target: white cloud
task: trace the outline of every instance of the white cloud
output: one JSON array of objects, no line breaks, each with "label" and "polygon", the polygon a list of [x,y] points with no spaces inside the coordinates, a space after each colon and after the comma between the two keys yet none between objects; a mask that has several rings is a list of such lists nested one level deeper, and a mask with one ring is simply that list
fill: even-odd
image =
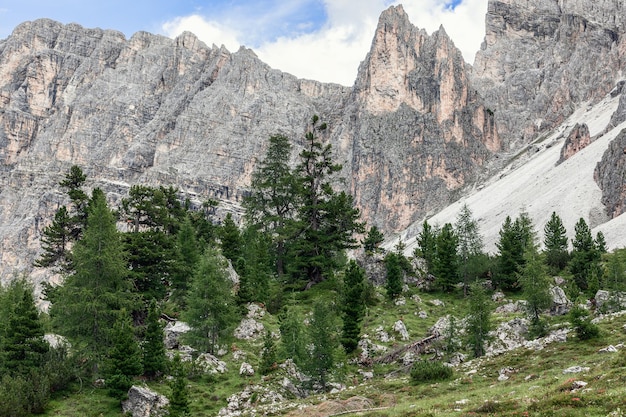
[{"label": "white cloud", "polygon": [[[356,6],[354,0],[323,0],[328,20],[320,28],[312,32],[297,31],[292,35],[273,38],[272,26],[290,24],[283,20],[293,15],[297,7],[305,7],[311,0],[299,0],[286,7],[260,14],[260,11],[244,13],[240,10],[209,20],[199,15],[178,18],[165,24],[162,29],[167,36],[175,36],[186,30],[193,32],[207,44],[225,45],[232,52],[247,41],[258,46],[254,48],[260,59],[273,67],[300,77],[352,86],[356,77],[358,66],[369,50],[380,13],[386,8],[401,2],[386,0],[361,0]],[[442,24],[468,62],[472,62],[484,36],[484,21],[488,0],[465,0],[453,10],[446,9],[444,0],[413,0],[402,2],[404,8],[413,24],[431,33]],[[266,30],[269,39],[263,41],[258,34]]]}]

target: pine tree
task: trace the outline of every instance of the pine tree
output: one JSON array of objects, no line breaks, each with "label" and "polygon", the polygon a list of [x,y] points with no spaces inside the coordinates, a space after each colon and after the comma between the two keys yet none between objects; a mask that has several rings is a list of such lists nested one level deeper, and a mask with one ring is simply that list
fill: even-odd
[{"label": "pine tree", "polygon": [[261,362],[259,367],[259,371],[263,376],[268,374],[277,368],[277,358],[276,345],[272,336],[271,332],[267,331],[264,338],[264,343],[263,348],[261,352]]},{"label": "pine tree", "polygon": [[37,267],[49,267],[56,266],[59,272],[63,273],[67,273],[71,270],[70,261],[70,253],[69,246],[72,239],[71,233],[72,221],[65,206],[61,206],[55,214],[55,217],[52,223],[44,229],[41,240],[41,244],[43,252],[39,258],[33,263]]},{"label": "pine tree", "polygon": [[607,246],[606,241],[604,235],[602,231],[598,231],[596,235],[596,237],[594,241],[596,252],[600,255],[607,253]]},{"label": "pine tree", "polygon": [[569,256],[568,249],[568,240],[565,227],[563,225],[561,218],[554,212],[553,212],[550,219],[546,224],[544,228],[544,237],[545,257],[546,263],[550,268],[553,273],[557,273],[567,266]]},{"label": "pine tree", "polygon": [[13,290],[21,294],[17,303],[13,305],[5,327],[0,335],[0,345],[1,351],[0,364],[9,374],[28,376],[32,370],[36,370],[44,363],[44,357],[49,349],[49,345],[44,339],[44,331],[32,294],[32,289],[25,282],[21,281],[12,284]]},{"label": "pine tree", "polygon": [[436,278],[435,283],[438,288],[445,292],[450,292],[459,281],[459,272],[457,248],[458,248],[458,239],[450,223],[446,223],[438,235],[436,241],[436,256],[434,265]]},{"label": "pine tree", "polygon": [[172,366],[173,370],[173,379],[171,383],[171,388],[172,392],[169,399],[170,401],[168,409],[169,415],[171,417],[187,417],[190,415],[187,382],[184,367],[178,355],[174,357]]},{"label": "pine tree", "polygon": [[584,219],[581,217],[575,226],[575,237],[573,241],[573,249],[569,266],[575,282],[579,289],[583,291],[588,290],[589,282],[594,265],[599,261],[599,255],[597,250],[590,230]]},{"label": "pine tree", "polygon": [[87,225],[89,198],[87,194],[82,189],[86,180],[86,176],[78,165],[73,165],[65,177],[59,184],[63,189],[64,187],[72,203],[69,211],[71,222],[70,234],[73,241],[80,239],[84,229]]},{"label": "pine tree", "polygon": [[190,219],[186,218],[182,224],[177,235],[177,240],[173,273],[171,281],[172,289],[172,299],[181,306],[184,307],[184,303],[195,268],[200,258],[200,246],[197,240],[194,228]]},{"label": "pine tree", "polygon": [[163,327],[159,321],[160,314],[157,305],[156,300],[152,299],[150,303],[146,323],[146,328],[143,345],[143,369],[144,375],[151,379],[159,376],[166,370],[167,360],[164,340]]},{"label": "pine tree", "polygon": [[398,254],[394,252],[390,252],[385,256],[386,279],[386,285],[385,283],[387,297],[391,300],[393,300],[401,294],[403,283],[403,275]]},{"label": "pine tree", "polygon": [[499,250],[498,263],[498,272],[496,278],[496,282],[502,289],[513,290],[519,289],[519,284],[517,280],[517,275],[524,266],[524,254],[527,249],[534,245],[535,237],[532,222],[528,214],[523,210],[513,223],[508,215],[499,233],[500,238],[496,245]]},{"label": "pine tree", "polygon": [[422,225],[422,229],[417,239],[418,246],[414,252],[415,257],[420,257],[425,260],[427,272],[432,274],[435,272],[436,246],[437,234],[425,219]]},{"label": "pine tree", "polygon": [[317,302],[314,306],[311,321],[308,329],[309,337],[312,347],[307,368],[315,380],[325,389],[329,378],[329,374],[335,362],[334,360],[335,350],[338,346],[335,335],[334,317],[330,306],[323,302]]},{"label": "pine tree", "polygon": [[226,262],[212,249],[208,249],[201,258],[194,273],[192,284],[186,300],[187,309],[182,315],[192,328],[188,335],[191,345],[199,349],[214,354],[217,350],[220,342],[224,341],[230,333],[237,319],[237,311],[232,291],[233,283],[229,280],[226,270]]},{"label": "pine tree", "polygon": [[289,165],[292,148],[287,137],[280,135],[276,135],[269,138],[269,145],[264,160],[259,163],[252,176],[251,193],[244,201],[248,222],[252,225],[258,225],[260,229],[273,237],[276,254],[276,272],[279,277],[285,273],[285,243],[292,232],[290,228],[296,212],[294,195],[297,194],[296,179]]},{"label": "pine tree", "polygon": [[132,385],[133,377],[137,376],[142,374],[142,357],[140,348],[134,336],[134,330],[130,315],[125,309],[122,309],[118,315],[111,334],[111,344],[105,366],[106,385],[110,396],[121,399],[125,398],[129,389]]},{"label": "pine tree", "polygon": [[258,231],[253,227],[247,227],[242,234],[243,245],[242,252],[242,257],[237,260],[237,267],[235,268],[238,272],[240,277],[239,288],[237,295],[237,300],[240,305],[244,305],[251,302],[258,302],[267,303],[269,296],[270,277],[272,272],[272,264],[270,252],[270,238],[264,233]]},{"label": "pine tree", "polygon": [[365,271],[352,259],[346,268],[344,276],[344,293],[342,306],[343,314],[343,329],[341,342],[347,353],[353,352],[357,347],[360,336],[361,328],[361,321],[365,312],[365,302],[364,298],[365,282]]},{"label": "pine tree", "polygon": [[376,226],[372,226],[369,230],[367,236],[362,242],[364,250],[368,253],[373,253],[378,252],[383,250],[379,246],[384,240],[384,236]]},{"label": "pine tree", "polygon": [[118,311],[129,304],[130,296],[127,278],[127,267],[120,237],[116,228],[115,219],[108,207],[103,192],[96,188],[92,194],[86,228],[81,239],[74,246],[72,255],[75,273],[67,277],[63,285],[55,290],[50,313],[54,325],[60,333],[70,338],[74,349],[81,349],[97,364],[108,351],[110,344],[110,332]]},{"label": "pine tree", "polygon": [[473,217],[472,213],[468,206],[464,204],[456,219],[454,230],[458,240],[457,250],[459,261],[459,270],[464,286],[464,293],[467,294],[469,283],[477,278],[478,271],[476,269],[477,261],[483,254],[483,242],[479,230],[478,223]]},{"label": "pine tree", "polygon": [[534,336],[541,337],[545,335],[545,324],[541,319],[541,312],[550,307],[552,302],[552,297],[550,293],[550,285],[547,274],[536,250],[531,249],[527,250],[525,264],[518,276],[518,280],[521,286],[526,302],[526,308],[531,320],[531,332]]},{"label": "pine tree", "polygon": [[471,348],[474,357],[479,357],[485,355],[485,343],[488,339],[488,332],[492,329],[491,318],[491,303],[486,291],[483,286],[478,283],[474,283],[470,285],[469,314],[467,318],[467,332],[468,342]]},{"label": "pine tree", "polygon": [[295,364],[301,367],[303,366],[307,356],[305,348],[307,341],[305,340],[306,336],[303,325],[302,319],[295,309],[286,309],[280,316],[280,328],[282,348],[282,353],[285,358],[293,360]]},{"label": "pine tree", "polygon": [[222,254],[235,265],[238,258],[241,257],[243,242],[239,228],[234,221],[231,213],[228,213],[225,218],[223,223],[217,232],[221,242]]}]

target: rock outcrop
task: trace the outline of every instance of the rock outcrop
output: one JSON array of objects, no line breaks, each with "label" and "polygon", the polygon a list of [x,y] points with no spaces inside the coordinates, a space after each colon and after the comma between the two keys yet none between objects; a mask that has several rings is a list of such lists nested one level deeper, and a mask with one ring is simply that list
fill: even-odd
[{"label": "rock outcrop", "polygon": [[484,98],[487,105],[494,112],[500,135],[504,138],[508,147],[516,148],[526,144],[541,132],[553,128],[563,122],[579,104],[586,102],[597,102],[610,92],[622,75],[625,65],[626,48],[624,3],[620,0],[591,1],[587,0],[562,1],[550,0],[489,0],[486,21],[486,37],[473,65],[472,84]]},{"label": "rock outcrop", "polygon": [[162,417],[169,414],[167,408],[169,404],[169,400],[164,396],[157,393],[145,387],[137,386],[132,386],[129,390],[127,399],[122,402],[122,412],[133,417]]},{"label": "rock outcrop", "polygon": [[588,126],[584,124],[576,124],[571,130],[561,150],[561,154],[557,165],[568,159],[587,146],[591,143],[591,139]]},{"label": "rock outcrop", "polygon": [[624,128],[610,144],[603,156],[601,161],[597,164],[594,174],[596,182],[602,190],[602,202],[605,206],[608,214],[611,218],[615,218],[626,211],[626,130]]}]

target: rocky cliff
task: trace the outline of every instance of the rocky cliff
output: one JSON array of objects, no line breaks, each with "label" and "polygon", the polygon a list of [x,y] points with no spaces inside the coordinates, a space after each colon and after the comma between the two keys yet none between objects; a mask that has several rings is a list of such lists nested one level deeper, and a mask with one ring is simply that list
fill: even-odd
[{"label": "rocky cliff", "polygon": [[519,148],[538,136],[540,132],[552,129],[561,123],[583,102],[599,102],[624,76],[626,49],[626,19],[624,0],[489,0],[486,21],[486,36],[480,51],[476,55],[472,75],[472,84],[484,98],[490,110],[494,112],[500,134],[505,139],[505,145],[512,148]]},{"label": "rocky cliff", "polygon": [[88,176],[90,185],[104,187],[113,203],[122,198],[131,183],[174,185],[193,199],[215,198],[234,208],[246,191],[257,158],[262,157],[268,136],[279,132],[293,138],[296,150],[310,116],[318,113],[329,125],[336,159],[345,165],[342,174],[368,222],[391,232],[401,229],[428,211],[442,206],[461,188],[474,180],[482,165],[500,145],[492,115],[482,106],[480,98],[468,85],[469,68],[443,29],[430,36],[414,27],[401,7],[392,7],[382,15],[370,52],[361,68],[354,88],[303,80],[267,67],[248,48],[232,53],[223,48],[209,47],[187,32],[174,40],[141,32],[126,40],[120,32],[84,28],[45,20],[23,23],[0,46],[0,155],[1,169],[0,245],[3,276],[28,268],[38,252],[40,233],[64,199],[56,185],[72,164],[79,164]]}]

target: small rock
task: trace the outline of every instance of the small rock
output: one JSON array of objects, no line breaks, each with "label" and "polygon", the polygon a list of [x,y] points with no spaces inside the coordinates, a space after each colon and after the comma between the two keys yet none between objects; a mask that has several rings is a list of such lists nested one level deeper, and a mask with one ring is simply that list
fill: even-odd
[{"label": "small rock", "polygon": [[122,411],[125,415],[130,414],[134,417],[160,417],[168,414],[167,409],[169,401],[166,397],[155,392],[146,387],[132,386],[128,392],[128,398],[122,402]]},{"label": "small rock", "polygon": [[395,301],[395,305],[397,306],[401,306],[406,305],[406,299],[404,297],[400,296]]},{"label": "small rock", "polygon": [[227,367],[225,362],[221,361],[216,357],[208,353],[202,353],[196,360],[196,365],[198,366],[207,373],[218,373],[222,374],[227,371]]},{"label": "small rock", "polygon": [[418,316],[418,317],[422,319],[426,319],[428,316],[427,312],[423,311],[419,311]]},{"label": "small rock", "polygon": [[264,325],[251,318],[244,318],[234,332],[234,336],[238,339],[243,340],[257,339],[261,335],[264,330]]},{"label": "small rock", "polygon": [[455,404],[460,405],[464,405],[468,403],[470,401],[467,399],[463,399],[455,401]]},{"label": "small rock", "polygon": [[570,310],[571,304],[564,291],[561,287],[555,286],[551,286],[549,291],[552,297],[552,305],[550,309],[550,314],[554,316],[558,316],[567,314]]},{"label": "small rock", "polygon": [[245,376],[253,376],[255,373],[253,366],[246,362],[243,362],[240,367],[239,374]]},{"label": "small rock", "polygon": [[179,347],[180,341],[181,336],[185,334],[191,330],[191,327],[187,323],[180,321],[175,321],[173,322],[168,322],[163,330],[164,334],[164,341],[166,349],[175,349]]},{"label": "small rock", "polygon": [[373,379],[374,375],[373,371],[366,371],[359,369],[358,371],[362,376],[364,380],[366,380]]},{"label": "small rock", "polygon": [[93,386],[96,388],[102,388],[106,386],[106,382],[105,379],[99,378],[100,379],[96,379],[93,383]]},{"label": "small rock", "polygon": [[241,350],[235,350],[233,353],[233,360],[238,361],[244,360],[245,359],[247,355],[246,352],[245,352]]},{"label": "small rock", "polygon": [[563,277],[559,276],[555,276],[554,278],[554,282],[556,286],[563,286],[566,282],[566,281]]},{"label": "small rock", "polygon": [[394,323],[393,328],[394,331],[400,334],[401,340],[405,341],[409,340],[409,334],[407,329],[405,325],[402,320],[399,320]]},{"label": "small rock", "polygon": [[44,335],[44,339],[50,346],[50,347],[54,349],[59,348],[63,346],[71,347],[71,346],[65,337],[62,336],[57,334],[48,333]]},{"label": "small rock", "polygon": [[618,352],[618,350],[615,346],[611,345],[608,346],[608,347],[600,349],[599,352],[606,353],[613,353]]},{"label": "small rock", "polygon": [[588,383],[583,381],[574,381],[572,384],[572,391],[575,391],[583,388],[588,385]]},{"label": "small rock", "polygon": [[394,340],[393,338],[389,336],[389,334],[385,331],[384,330],[382,326],[378,326],[375,330],[378,340],[379,340],[384,343],[387,343]]},{"label": "small rock", "polygon": [[248,312],[246,317],[249,318],[256,319],[260,319],[264,316],[266,312],[264,308],[260,305],[255,303],[249,303],[247,307]]},{"label": "small rock", "polygon": [[586,372],[590,370],[590,368],[589,367],[573,366],[563,370],[563,374],[577,373]]},{"label": "small rock", "polygon": [[492,296],[492,301],[499,303],[505,300],[505,294],[500,291],[496,291]]},{"label": "small rock", "polygon": [[510,367],[506,367],[501,369],[500,368],[498,379],[498,381],[504,381],[509,379],[511,374],[515,372],[516,371],[512,368]]},{"label": "small rock", "polygon": [[442,301],[438,299],[435,299],[430,301],[431,304],[438,307],[442,307],[445,306],[445,303]]},{"label": "small rock", "polygon": [[415,294],[411,296],[411,300],[416,303],[421,303],[422,301],[419,295]]}]

